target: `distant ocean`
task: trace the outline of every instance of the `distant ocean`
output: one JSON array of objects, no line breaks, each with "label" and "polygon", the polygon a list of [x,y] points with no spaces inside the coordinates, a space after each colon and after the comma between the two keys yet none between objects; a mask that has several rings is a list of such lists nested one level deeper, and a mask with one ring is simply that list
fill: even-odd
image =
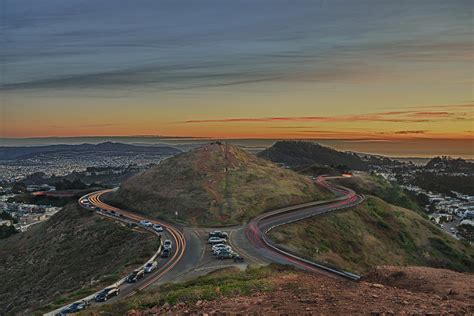
[{"label": "distant ocean", "polygon": [[[446,140],[424,139],[385,141],[357,140],[315,140],[310,140],[339,150],[382,155],[391,157],[408,158],[428,158],[436,156],[444,156],[461,157],[467,159],[474,159],[474,139],[468,140]],[[92,137],[56,137],[34,138],[0,138],[0,146],[33,146],[59,144],[73,144],[92,143],[94,144],[109,141],[132,144],[153,145],[167,145],[186,150],[211,141],[216,141],[219,139],[195,138],[170,138],[154,136],[94,136]],[[270,146],[279,139],[222,139],[222,141],[243,147],[250,151],[260,151]]]}]

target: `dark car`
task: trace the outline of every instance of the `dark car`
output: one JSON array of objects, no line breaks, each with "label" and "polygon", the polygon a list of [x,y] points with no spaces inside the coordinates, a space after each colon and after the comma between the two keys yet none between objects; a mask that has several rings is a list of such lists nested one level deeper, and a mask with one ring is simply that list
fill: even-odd
[{"label": "dark car", "polygon": [[226,250],[223,250],[219,252],[218,251],[217,258],[222,260],[225,259],[231,259],[236,256],[235,255],[235,254]]},{"label": "dark car", "polygon": [[95,296],[95,300],[98,302],[104,302],[114,296],[118,296],[120,291],[118,287],[109,287],[111,288],[107,288],[100,292]]},{"label": "dark car", "polygon": [[61,316],[79,312],[80,311],[88,307],[88,302],[84,301],[79,301],[81,302],[76,302],[72,304],[66,308],[60,311],[56,316]]},{"label": "dark car", "polygon": [[228,234],[226,232],[218,231],[211,231],[213,232],[209,232],[209,234],[208,238],[215,237],[227,239],[228,238]]},{"label": "dark car", "polygon": [[236,255],[233,259],[234,262],[239,263],[244,262],[244,258],[239,255]]},{"label": "dark car", "polygon": [[143,278],[145,274],[144,270],[140,269],[141,270],[136,270],[134,271],[127,277],[126,282],[129,283],[134,283]]},{"label": "dark car", "polygon": [[168,248],[164,248],[161,253],[161,258],[168,258],[170,256],[171,250]]}]

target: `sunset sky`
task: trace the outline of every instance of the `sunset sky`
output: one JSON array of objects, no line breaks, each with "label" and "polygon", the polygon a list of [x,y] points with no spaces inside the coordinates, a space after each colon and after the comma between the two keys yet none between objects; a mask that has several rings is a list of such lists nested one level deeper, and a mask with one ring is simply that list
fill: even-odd
[{"label": "sunset sky", "polygon": [[2,47],[0,51],[2,70],[0,137],[82,136],[93,135],[154,135],[235,138],[295,138],[371,140],[434,139],[466,141],[467,146],[472,145],[474,112],[473,91],[473,1],[328,1],[282,1],[276,0],[226,1],[94,0],[4,0],[2,10]]}]

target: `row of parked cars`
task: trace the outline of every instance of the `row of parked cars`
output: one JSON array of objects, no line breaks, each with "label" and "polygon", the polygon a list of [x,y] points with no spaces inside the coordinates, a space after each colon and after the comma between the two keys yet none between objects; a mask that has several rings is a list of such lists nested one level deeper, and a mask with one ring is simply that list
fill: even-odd
[{"label": "row of parked cars", "polygon": [[211,252],[216,258],[221,260],[228,259],[232,259],[236,262],[243,262],[244,258],[240,256],[237,252],[234,251],[230,245],[227,245],[228,235],[226,232],[218,231],[213,231],[209,233],[208,239],[208,243],[211,247]]},{"label": "row of parked cars", "polygon": [[[149,262],[142,268],[135,270],[126,277],[125,282],[129,283],[133,283],[137,282],[147,274],[152,272],[158,268],[158,263],[155,259],[154,261]],[[93,297],[96,302],[104,302],[120,294],[120,290],[119,286],[112,286],[102,290]],[[82,300],[70,305],[55,315],[57,316],[61,316],[79,312],[85,309],[90,305],[90,301]],[[113,211],[109,211],[99,208],[92,207],[87,199],[84,199],[79,202],[84,206],[96,211],[106,213],[113,216],[119,217],[123,217],[123,214]],[[163,259],[169,257],[172,250],[172,240],[165,240],[160,255]],[[164,232],[162,225],[154,224],[147,220],[143,220],[137,223],[140,225],[147,228],[151,228],[157,232]],[[129,227],[136,227],[136,223],[130,222]]]}]

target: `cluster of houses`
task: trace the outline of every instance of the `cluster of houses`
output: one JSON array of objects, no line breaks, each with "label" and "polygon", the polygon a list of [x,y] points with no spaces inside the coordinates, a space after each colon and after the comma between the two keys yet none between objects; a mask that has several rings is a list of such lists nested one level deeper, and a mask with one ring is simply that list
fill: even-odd
[{"label": "cluster of houses", "polygon": [[7,226],[13,226],[19,231],[25,231],[31,226],[46,220],[60,210],[60,207],[55,207],[39,205],[35,205],[18,203],[11,203],[4,201],[0,201],[0,212],[5,212],[9,214],[15,221],[6,219],[4,220],[0,220],[0,226],[4,225]]}]

